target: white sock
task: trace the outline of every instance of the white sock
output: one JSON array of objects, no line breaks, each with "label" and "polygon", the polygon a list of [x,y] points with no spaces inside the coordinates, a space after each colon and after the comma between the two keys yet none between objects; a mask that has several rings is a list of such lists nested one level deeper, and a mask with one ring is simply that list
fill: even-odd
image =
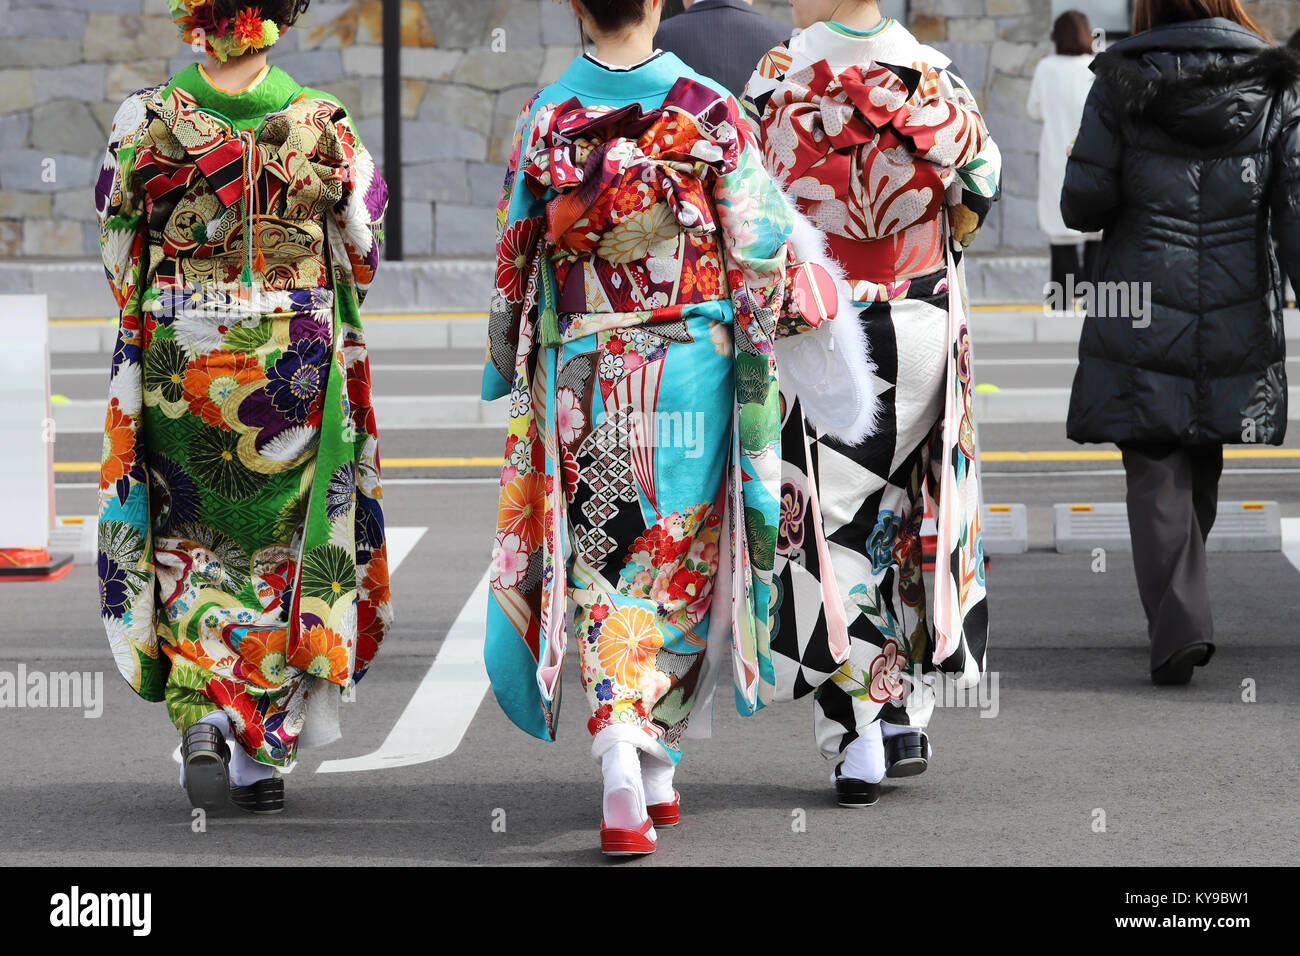
[{"label": "white sock", "polygon": [[879,721],[874,721],[844,750],[844,760],[840,770],[841,776],[862,780],[869,783],[880,783],[885,777],[885,763],[883,741],[881,735],[881,725]]},{"label": "white sock", "polygon": [[250,756],[236,740],[229,741],[232,753],[229,769],[230,780],[231,786],[249,786],[259,781],[274,776],[275,768],[257,761]]},{"label": "white sock", "polygon": [[[260,780],[272,777],[275,772],[274,768],[256,761],[246,753],[241,745],[234,739],[228,716],[224,711],[217,710],[206,715],[197,722],[212,725],[221,732],[231,751],[231,757],[228,769],[229,779],[232,786],[248,786]],[[185,785],[185,769],[183,759],[180,769],[180,784],[183,789]]]},{"label": "white sock", "polygon": [[645,751],[639,751],[641,774],[646,801],[650,805],[672,803],[674,798],[673,779],[676,768],[674,764],[651,755]]},{"label": "white sock", "polygon": [[605,825],[609,828],[638,830],[647,819],[646,802],[637,750],[631,743],[619,742],[610,748],[602,757],[602,770],[604,781],[603,812]]}]

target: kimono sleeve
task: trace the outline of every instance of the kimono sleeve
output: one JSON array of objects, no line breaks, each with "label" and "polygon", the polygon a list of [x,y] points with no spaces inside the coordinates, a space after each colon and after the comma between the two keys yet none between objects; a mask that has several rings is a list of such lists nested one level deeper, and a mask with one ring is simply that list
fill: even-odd
[{"label": "kimono sleeve", "polygon": [[974,155],[956,167],[956,179],[950,188],[946,197],[950,210],[954,238],[965,247],[972,242],[1001,193],[1002,159],[999,147],[985,126],[973,93],[957,73],[950,68],[940,72],[939,81],[945,96],[973,111],[984,131],[981,143]]},{"label": "kimono sleeve", "polygon": [[791,58],[787,44],[783,42],[769,51],[761,58],[745,88],[740,104],[745,116],[756,125],[760,123],[768,101],[780,83],[791,62]]},{"label": "kimono sleeve", "polygon": [[496,277],[490,310],[487,350],[480,397],[486,400],[497,399],[509,393],[512,387],[526,293],[543,232],[545,206],[523,182],[524,174],[521,159],[526,143],[531,137],[531,117],[541,91],[525,104],[516,122],[510,155],[497,208]]},{"label": "kimono sleeve", "polygon": [[144,250],[147,223],[145,217],[145,193],[135,174],[136,145],[149,123],[145,103],[155,91],[156,87],[138,91],[127,98],[117,111],[95,189],[96,210],[99,227],[101,254],[109,286],[119,311],[125,310],[137,291],[137,269]]},{"label": "kimono sleeve", "polygon": [[[781,189],[764,168],[759,150],[749,123],[740,118],[737,107],[737,123],[742,143],[736,168],[717,179],[713,190],[719,225],[733,280],[733,299],[742,291],[749,296],[746,311],[779,313],[783,303],[785,273],[788,263],[789,239],[794,229],[794,211]],[[736,288],[737,277],[743,289]]]},{"label": "kimono sleeve", "polygon": [[379,264],[384,236],[384,221],[389,197],[387,185],[370,153],[357,134],[346,112],[341,109],[335,120],[335,132],[342,148],[345,167],[343,195],[332,211],[338,238],[335,248],[337,258],[346,264],[351,275],[357,307],[363,303]]},{"label": "kimono sleeve", "polygon": [[146,275],[147,229],[145,192],[134,172],[136,146],[145,134],[149,117],[145,105],[153,89],[131,95],[118,111],[95,192],[103,258],[109,285],[120,311],[109,381],[109,399],[104,428],[104,447],[99,476],[97,536],[97,567],[101,616],[118,670],[137,694],[149,701],[163,700],[169,659],[160,653],[154,622],[155,575],[149,485],[145,467],[147,448],[141,416],[143,400],[142,371],[145,346],[142,277]]},{"label": "kimono sleeve", "polygon": [[1094,84],[1086,101],[1079,133],[1067,164],[1060,205],[1064,222],[1069,228],[1084,232],[1098,232],[1110,227],[1116,215],[1120,201],[1119,173],[1122,157],[1122,143],[1118,134],[1118,122],[1112,110],[1108,84],[1099,78]]}]

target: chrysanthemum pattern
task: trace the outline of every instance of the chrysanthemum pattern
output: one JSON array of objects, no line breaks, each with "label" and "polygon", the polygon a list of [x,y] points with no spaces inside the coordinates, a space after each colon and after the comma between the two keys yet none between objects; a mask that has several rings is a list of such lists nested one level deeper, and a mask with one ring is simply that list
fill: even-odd
[{"label": "chrysanthemum pattern", "polygon": [[304,92],[274,69],[257,90],[269,99],[255,162],[263,165],[257,238],[267,263],[251,287],[239,283],[244,257],[240,182],[225,175],[241,168],[244,145],[200,106],[184,72],[166,95],[157,87],[134,94],[119,112],[96,191],[106,273],[122,313],[114,353],[101,468],[98,572],[102,615],[119,670],[142,697],[164,702],[179,731],[215,708],[228,714],[244,749],[265,764],[292,765],[309,693],[333,692],[364,675],[392,623],[375,421],[370,400],[369,366],[357,308],[377,264],[387,190],[339,104]]}]

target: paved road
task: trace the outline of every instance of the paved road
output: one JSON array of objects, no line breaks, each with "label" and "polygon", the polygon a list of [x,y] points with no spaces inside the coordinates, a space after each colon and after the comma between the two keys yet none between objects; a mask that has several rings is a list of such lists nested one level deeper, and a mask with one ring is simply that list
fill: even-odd
[{"label": "paved road", "polygon": [[[679,777],[685,823],[663,834],[660,852],[631,866],[678,864],[1300,864],[1300,804],[1295,726],[1300,713],[1299,569],[1281,554],[1213,554],[1211,561],[1219,654],[1188,688],[1153,688],[1146,682],[1143,624],[1128,556],[1111,553],[1105,573],[1093,573],[1090,556],[1055,555],[1044,523],[1052,502],[1123,499],[1116,462],[989,463],[987,500],[1028,503],[1034,547],[1028,555],[995,558],[988,573],[993,632],[989,663],[997,678],[996,716],[982,717],[979,707],[942,707],[931,726],[937,755],[927,775],[889,787],[878,807],[859,812],[834,808],[825,779],[829,767],[812,747],[810,702],[780,705],[744,721],[720,701],[712,741],[690,741]],[[81,864],[218,862],[580,864],[598,862],[599,771],[589,756],[579,687],[569,686],[557,744],[543,744],[510,727],[488,692],[475,705],[474,667],[457,662],[480,607],[471,600],[487,562],[496,498],[490,464],[422,465],[387,468],[388,524],[414,545],[393,576],[398,623],[374,668],[344,712],[344,741],[306,756],[288,780],[288,810],[278,819],[212,814],[206,832],[196,834],[169,755],[177,740],[160,707],[137,700],[115,675],[98,622],[93,568],[82,565],[58,583],[0,585],[0,672],[103,672],[103,715],[91,720],[70,709],[0,709],[0,862]],[[464,709],[468,723],[455,751],[438,760],[371,772],[318,772],[322,763],[373,754],[411,723],[428,710],[426,704]],[[493,428],[385,429],[382,448],[388,460],[499,458],[501,435]],[[1300,516],[1299,460],[1231,462],[1223,496],[1279,500],[1287,517]],[[1060,422],[985,426],[981,438],[985,451],[1069,451]],[[387,394],[457,393],[473,385],[471,371],[377,371]],[[104,356],[56,355],[55,389],[90,400],[104,378],[61,371],[102,365]],[[376,350],[374,365],[474,365],[477,353]],[[58,512],[91,514],[90,474],[59,473]],[[56,459],[67,466],[98,459],[98,435],[65,433],[56,444]],[[997,384],[1012,388],[1051,365],[1009,364]],[[1061,357],[1042,345],[979,357]],[[1243,703],[1243,683],[1254,689],[1255,703]],[[1300,428],[1287,446],[1300,449]]]}]

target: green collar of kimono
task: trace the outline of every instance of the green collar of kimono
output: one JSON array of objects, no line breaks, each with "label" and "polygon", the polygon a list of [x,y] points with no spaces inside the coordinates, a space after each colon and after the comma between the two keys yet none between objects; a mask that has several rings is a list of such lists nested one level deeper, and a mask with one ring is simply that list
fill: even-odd
[{"label": "green collar of kimono", "polygon": [[278,67],[270,66],[260,80],[246,91],[233,94],[219,90],[210,83],[197,64],[192,64],[175,76],[162,94],[164,97],[177,88],[192,96],[201,108],[227,120],[236,130],[255,129],[268,114],[281,111],[298,96],[306,91],[287,73]]},{"label": "green collar of kimono", "polygon": [[631,69],[614,71],[605,68],[585,57],[578,56],[555,83],[580,95],[608,97],[612,94],[621,100],[639,100],[665,95],[683,75],[692,75],[690,69],[672,52],[664,52]]}]

